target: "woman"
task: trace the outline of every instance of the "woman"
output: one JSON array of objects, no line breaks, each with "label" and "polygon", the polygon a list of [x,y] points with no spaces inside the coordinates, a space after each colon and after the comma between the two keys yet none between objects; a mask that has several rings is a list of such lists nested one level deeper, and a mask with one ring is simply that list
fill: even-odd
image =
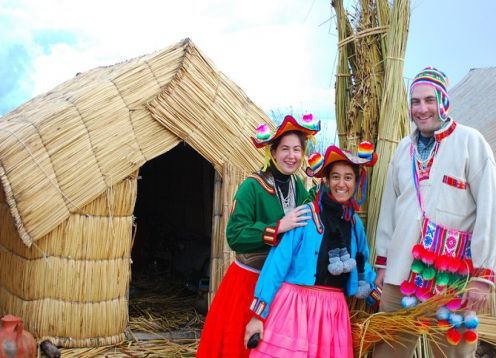
[{"label": "woman", "polygon": [[266,125],[259,125],[256,137],[251,139],[257,148],[266,148],[266,161],[262,170],[249,176],[240,186],[234,198],[226,231],[226,236],[230,248],[236,252],[236,259],[229,267],[212,303],[206,319],[196,357],[248,357],[249,351],[244,347],[243,340],[245,327],[251,316],[249,307],[257,279],[270,247],[277,245],[283,233],[293,228],[306,225],[308,209],[303,204],[308,195],[301,180],[294,174],[301,166],[308,137],[316,134],[320,128],[320,122],[314,122],[312,115],[305,115],[301,124],[291,116],[286,116],[281,124],[274,133],[270,133]]},{"label": "woman", "polygon": [[250,357],[353,357],[350,317],[345,295],[367,298],[375,275],[368,262],[369,253],[363,225],[357,213],[358,205],[353,197],[357,188],[361,186],[362,200],[365,192],[365,166],[375,165],[376,157],[369,142],[365,142],[359,145],[359,158],[334,146],[328,147],[324,157],[317,153],[311,156],[306,174],[326,179],[326,184],[321,184],[314,201],[307,206],[311,209],[312,217],[307,226],[297,228],[286,233],[278,246],[271,250],[259,277],[251,307],[252,317],[246,328],[245,343],[258,332],[261,340],[257,347],[251,351]]}]

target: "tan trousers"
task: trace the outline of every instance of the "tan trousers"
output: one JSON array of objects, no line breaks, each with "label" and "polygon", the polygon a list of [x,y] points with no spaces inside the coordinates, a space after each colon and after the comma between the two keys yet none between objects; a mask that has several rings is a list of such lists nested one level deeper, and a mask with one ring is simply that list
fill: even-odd
[{"label": "tan trousers", "polygon": [[[413,357],[414,350],[419,337],[411,335],[404,335],[400,340],[402,344],[394,344],[392,347],[388,344],[384,342],[376,345],[373,355],[374,358],[409,358]],[[434,353],[433,357],[438,358],[444,357],[451,358],[474,358],[477,347],[477,344],[468,344],[462,339],[459,345],[454,346],[445,341],[441,342],[440,347],[435,344],[430,344]],[[403,296],[400,291],[399,286],[386,284],[383,286],[380,304],[380,311],[389,312],[401,309],[401,300]],[[423,357],[430,358],[432,357]]]}]

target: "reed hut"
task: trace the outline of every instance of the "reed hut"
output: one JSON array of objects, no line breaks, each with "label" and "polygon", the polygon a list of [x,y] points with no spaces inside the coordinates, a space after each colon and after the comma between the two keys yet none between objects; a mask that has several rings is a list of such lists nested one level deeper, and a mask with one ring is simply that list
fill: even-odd
[{"label": "reed hut", "polygon": [[[62,347],[87,347],[117,343],[123,340],[128,320],[128,295],[133,266],[155,264],[153,257],[139,257],[144,252],[160,252],[160,241],[174,236],[183,241],[182,231],[203,238],[192,243],[207,246],[210,262],[210,296],[214,293],[232,256],[224,239],[227,216],[234,192],[244,176],[262,165],[262,154],[254,150],[249,137],[260,122],[270,123],[268,117],[187,38],[170,48],[111,66],[97,68],[83,73],[22,105],[0,119],[0,313],[11,313],[22,317],[26,328],[39,339],[48,338]],[[177,263],[192,261],[195,255],[177,251],[166,258]],[[149,238],[150,227],[164,226],[159,240]],[[145,219],[154,214],[154,221]]]}]

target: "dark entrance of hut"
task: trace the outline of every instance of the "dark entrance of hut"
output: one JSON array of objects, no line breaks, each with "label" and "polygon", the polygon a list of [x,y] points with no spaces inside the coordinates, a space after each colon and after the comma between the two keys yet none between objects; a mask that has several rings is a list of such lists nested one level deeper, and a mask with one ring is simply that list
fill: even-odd
[{"label": "dark entrance of hut", "polygon": [[156,332],[162,334],[166,332],[169,336],[175,332],[190,332],[184,336],[179,333],[179,338],[192,338],[191,334],[198,336],[206,313],[210,270],[210,260],[214,182],[215,172],[212,165],[187,144],[181,143],[170,151],[146,163],[140,170],[139,174],[137,199],[134,213],[136,225],[134,242],[132,250],[132,273],[129,298],[130,329],[134,332],[139,331]]}]

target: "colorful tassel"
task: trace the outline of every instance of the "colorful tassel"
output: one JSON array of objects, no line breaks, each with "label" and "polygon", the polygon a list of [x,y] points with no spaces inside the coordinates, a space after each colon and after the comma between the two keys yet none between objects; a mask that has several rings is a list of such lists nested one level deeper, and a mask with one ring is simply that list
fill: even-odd
[{"label": "colorful tassel", "polygon": [[474,311],[466,311],[465,313],[464,320],[464,324],[467,329],[475,329],[478,327],[479,323],[478,317]]},{"label": "colorful tassel", "polygon": [[451,311],[456,311],[460,309],[461,307],[462,302],[461,298],[455,298],[451,300],[445,306]]},{"label": "colorful tassel", "polygon": [[472,344],[476,343],[478,339],[478,335],[476,331],[470,330],[466,330],[463,336],[463,337],[466,343],[471,344]]},{"label": "colorful tassel", "polygon": [[462,338],[462,336],[460,332],[456,329],[454,328],[452,328],[448,330],[447,335],[447,339],[450,344],[455,345],[455,346],[459,344]]},{"label": "colorful tassel", "polygon": [[436,273],[435,269],[431,266],[426,266],[422,272],[422,275],[423,279],[428,281],[431,280],[435,277]]},{"label": "colorful tassel", "polygon": [[402,294],[406,296],[410,296],[415,294],[417,288],[416,288],[415,284],[405,280],[400,286],[400,290]]},{"label": "colorful tassel", "polygon": [[417,304],[417,298],[414,296],[406,296],[402,298],[401,303],[403,308],[411,308],[416,306]]},{"label": "colorful tassel", "polygon": [[455,328],[459,328],[462,326],[463,322],[463,317],[459,314],[455,313],[451,313],[449,317],[449,323]]},{"label": "colorful tassel", "polygon": [[438,324],[438,328],[443,331],[447,330],[451,328],[451,325],[450,325],[448,320],[439,320],[437,326]]},{"label": "colorful tassel", "polygon": [[436,318],[440,321],[447,321],[449,317],[450,313],[448,309],[444,306],[440,306],[436,312]]},{"label": "colorful tassel", "polygon": [[412,264],[411,268],[412,272],[419,274],[421,274],[423,271],[425,267],[425,266],[421,260],[417,259],[415,259]]}]

